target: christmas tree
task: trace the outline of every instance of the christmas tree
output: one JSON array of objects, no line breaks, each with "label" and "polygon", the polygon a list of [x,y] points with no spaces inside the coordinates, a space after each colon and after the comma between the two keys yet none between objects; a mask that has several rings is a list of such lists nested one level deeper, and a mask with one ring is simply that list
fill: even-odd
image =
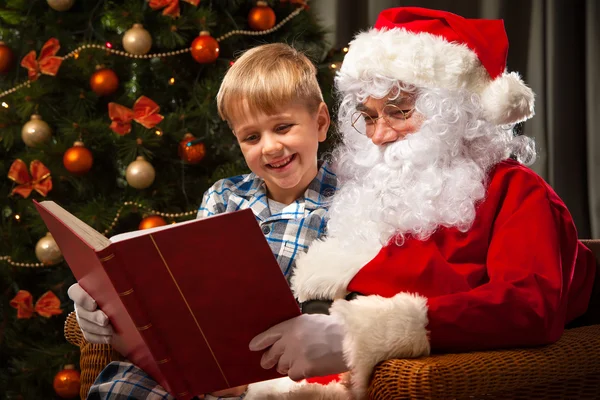
[{"label": "christmas tree", "polygon": [[52,388],[54,377],[68,364],[79,365],[79,350],[65,341],[62,324],[73,306],[65,291],[75,281],[59,250],[33,206],[32,200],[53,200],[106,236],[194,218],[204,191],[218,179],[248,172],[233,134],[217,115],[215,97],[224,74],[239,53],[264,42],[286,42],[307,53],[317,64],[326,101],[331,105],[331,88],[337,53],[327,52],[325,32],[303,0],[273,0],[266,2],[243,0],[84,0],[0,0],[0,216],[0,392],[10,399],[68,398],[78,394]]}]

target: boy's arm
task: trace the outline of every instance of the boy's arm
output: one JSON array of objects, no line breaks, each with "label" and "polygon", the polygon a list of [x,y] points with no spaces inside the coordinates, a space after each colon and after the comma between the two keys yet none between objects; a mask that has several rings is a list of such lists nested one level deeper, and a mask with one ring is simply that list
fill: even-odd
[{"label": "boy's arm", "polygon": [[215,184],[204,193],[203,197],[202,202],[198,210],[197,219],[208,217],[218,214],[226,212],[226,199],[224,195],[225,192],[223,188],[223,179]]}]

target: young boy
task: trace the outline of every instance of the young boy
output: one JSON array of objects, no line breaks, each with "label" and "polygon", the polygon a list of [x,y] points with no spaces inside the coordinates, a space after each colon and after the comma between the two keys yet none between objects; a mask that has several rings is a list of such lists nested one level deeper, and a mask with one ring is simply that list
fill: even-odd
[{"label": "young boy", "polygon": [[[324,235],[327,200],[336,191],[336,177],[324,162],[317,162],[318,143],[324,141],[330,124],[330,117],[316,78],[316,68],[306,56],[287,45],[277,43],[259,46],[248,51],[237,60],[225,75],[217,97],[218,113],[228,123],[237,139],[246,162],[252,173],[220,180],[205,193],[197,217],[201,218],[248,208],[252,210],[284,274],[289,281],[297,255],[306,250],[312,241]],[[88,399],[105,398],[172,398],[169,394],[140,369],[129,363],[115,361],[105,368],[90,390]],[[98,309],[94,300],[77,283],[69,288],[69,297],[74,301],[78,322],[86,339],[93,343],[111,343],[112,328],[106,315]],[[215,396],[242,396],[247,387],[239,387],[211,394]]]}]

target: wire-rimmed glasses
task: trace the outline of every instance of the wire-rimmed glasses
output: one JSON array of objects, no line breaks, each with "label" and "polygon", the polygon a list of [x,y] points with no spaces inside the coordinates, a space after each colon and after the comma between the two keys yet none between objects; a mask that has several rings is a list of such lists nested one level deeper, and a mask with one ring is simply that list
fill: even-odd
[{"label": "wire-rimmed glasses", "polygon": [[414,107],[409,109],[404,109],[392,104],[386,104],[382,111],[382,115],[378,117],[372,117],[367,113],[363,111],[356,111],[351,118],[351,125],[357,132],[363,135],[370,136],[375,132],[377,121],[383,118],[386,123],[394,130],[400,130],[405,122],[411,115],[414,111]]}]

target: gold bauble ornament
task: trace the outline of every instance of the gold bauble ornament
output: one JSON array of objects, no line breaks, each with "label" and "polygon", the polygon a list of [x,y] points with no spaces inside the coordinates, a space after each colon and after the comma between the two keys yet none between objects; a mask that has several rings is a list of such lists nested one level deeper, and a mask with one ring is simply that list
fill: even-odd
[{"label": "gold bauble ornament", "polygon": [[44,143],[50,139],[52,134],[52,131],[49,125],[44,121],[40,115],[33,114],[28,122],[23,125],[22,130],[22,139],[28,147],[35,147],[40,144]]},{"label": "gold bauble ornament", "polygon": [[80,381],[81,377],[79,371],[75,370],[75,366],[71,364],[65,365],[63,370],[59,371],[55,376],[53,383],[53,387],[57,395],[65,399],[72,399],[78,396],[80,389],[81,385]]},{"label": "gold bauble ornament", "polygon": [[139,55],[143,55],[149,52],[152,46],[152,38],[150,34],[147,30],[143,28],[142,24],[134,24],[130,29],[126,31],[123,37],[122,42],[124,49],[128,52],[132,54]]},{"label": "gold bauble ornament", "polygon": [[257,1],[256,6],[251,9],[248,15],[248,24],[253,30],[262,31],[270,29],[274,27],[276,22],[276,17],[275,13],[271,7],[269,7],[266,1]]},{"label": "gold bauble ornament", "polygon": [[11,70],[15,63],[15,56],[13,50],[4,43],[5,42],[0,41],[0,75],[6,74]]},{"label": "gold bauble ornament", "polygon": [[52,8],[57,11],[66,11],[70,9],[73,5],[75,1],[76,0],[47,0],[47,2],[51,8]]},{"label": "gold bauble ornament", "polygon": [[93,156],[90,150],[85,147],[83,142],[79,141],[75,141],[73,146],[64,153],[63,160],[63,164],[68,171],[75,175],[84,175],[90,170],[93,164]]},{"label": "gold bauble ornament", "polygon": [[203,64],[208,63],[212,63],[218,58],[220,49],[219,47],[219,43],[212,37],[208,31],[201,31],[198,37],[192,42],[191,49],[191,54],[196,61]]},{"label": "gold bauble ornament", "polygon": [[103,68],[98,66],[96,71],[95,71],[90,78],[90,85],[92,90],[99,96],[107,96],[113,94],[118,89],[119,85],[119,81],[118,77],[114,71],[108,68]]},{"label": "gold bauble ornament", "polygon": [[150,186],[153,182],[155,178],[155,170],[153,166],[142,156],[138,156],[135,161],[129,164],[126,170],[126,180],[129,185],[137,189],[144,189]]},{"label": "gold bauble ornament", "polygon": [[139,230],[149,229],[152,228],[166,225],[167,223],[163,218],[157,215],[154,215],[143,218],[138,227]]},{"label": "gold bauble ornament", "polygon": [[36,256],[41,263],[48,266],[54,265],[62,261],[63,256],[57,244],[52,236],[52,234],[48,232],[47,234],[38,241],[35,248],[35,252]]}]

